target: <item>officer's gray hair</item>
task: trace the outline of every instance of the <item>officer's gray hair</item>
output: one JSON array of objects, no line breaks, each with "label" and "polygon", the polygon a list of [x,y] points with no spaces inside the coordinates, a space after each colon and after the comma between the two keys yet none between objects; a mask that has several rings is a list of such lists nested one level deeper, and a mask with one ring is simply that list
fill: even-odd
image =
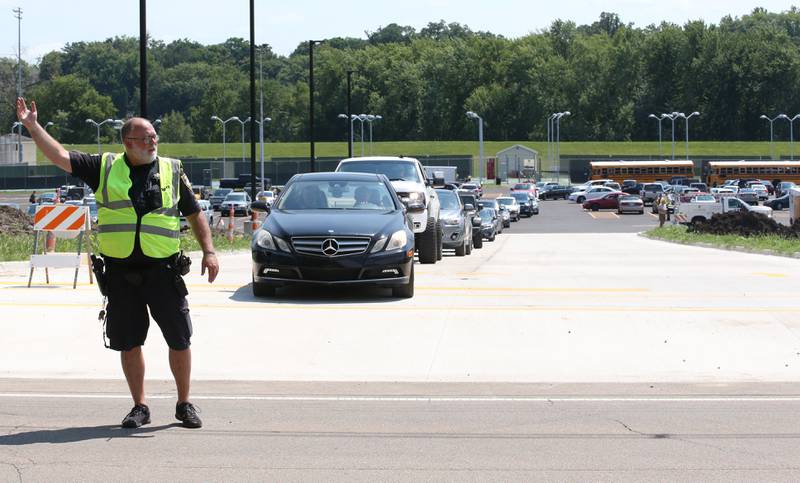
[{"label": "officer's gray hair", "polygon": [[121,136],[124,140],[133,128],[135,123],[138,121],[142,121],[149,124],[151,122],[145,118],[139,117],[133,117],[126,120],[123,124],[121,130]]}]

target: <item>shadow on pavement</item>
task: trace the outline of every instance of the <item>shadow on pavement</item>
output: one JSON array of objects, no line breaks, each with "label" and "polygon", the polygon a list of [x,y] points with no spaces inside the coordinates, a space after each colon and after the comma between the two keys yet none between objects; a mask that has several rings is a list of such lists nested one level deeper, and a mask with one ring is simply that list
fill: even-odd
[{"label": "shadow on pavement", "polygon": [[275,295],[271,297],[257,297],[253,295],[251,284],[247,284],[237,289],[228,299],[239,302],[256,302],[274,304],[305,304],[309,305],[342,303],[343,304],[372,304],[397,302],[404,299],[392,297],[391,289],[371,286],[329,287],[303,286],[299,285],[278,288]]},{"label": "shadow on pavement", "polygon": [[118,425],[107,425],[91,427],[80,427],[46,430],[39,430],[0,436],[0,446],[17,446],[41,443],[59,444],[101,439],[154,437],[153,433],[174,427],[182,427],[179,422],[166,425],[141,427],[136,429],[125,429]]}]

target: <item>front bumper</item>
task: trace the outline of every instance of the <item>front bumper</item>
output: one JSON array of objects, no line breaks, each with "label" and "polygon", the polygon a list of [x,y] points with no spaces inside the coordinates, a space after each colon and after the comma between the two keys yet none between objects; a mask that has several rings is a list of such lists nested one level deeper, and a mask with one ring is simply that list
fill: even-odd
[{"label": "front bumper", "polygon": [[310,256],[292,253],[268,251],[260,247],[255,247],[252,251],[252,272],[254,281],[277,287],[292,285],[319,285],[330,286],[334,285],[367,284],[381,286],[395,286],[409,283],[413,262],[413,243],[406,246],[403,250],[390,253],[363,254],[338,257]]},{"label": "front bumper", "polygon": [[455,248],[463,245],[465,231],[461,225],[443,225],[443,234],[442,245],[446,248]]}]

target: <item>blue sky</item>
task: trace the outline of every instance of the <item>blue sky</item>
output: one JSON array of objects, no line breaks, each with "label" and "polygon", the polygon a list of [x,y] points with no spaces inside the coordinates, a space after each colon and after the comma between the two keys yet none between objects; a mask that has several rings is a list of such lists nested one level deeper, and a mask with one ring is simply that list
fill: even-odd
[{"label": "blue sky", "polygon": [[[269,43],[277,54],[288,55],[303,40],[346,36],[365,38],[365,33],[394,22],[419,28],[440,20],[465,24],[474,30],[484,30],[514,38],[547,28],[554,19],[572,20],[579,24],[588,24],[598,19],[602,11],[616,12],[626,24],[630,22],[641,27],[664,20],[680,24],[697,19],[716,24],[723,15],[742,16],[759,6],[775,12],[789,10],[791,2],[771,0],[748,1],[736,0],[565,0],[541,2],[529,0],[407,0],[389,2],[358,0],[341,1],[301,0],[274,2],[256,0],[256,43]],[[0,0],[0,57],[17,56],[17,20],[11,10],[20,5],[23,10],[22,33],[22,56],[32,63],[46,52],[59,49],[69,42],[101,40],[118,35],[138,36],[138,0],[27,0]],[[166,41],[187,38],[206,44],[219,43],[230,37],[249,38],[249,0],[214,1],[210,0],[149,0],[148,5],[148,30],[153,38]]]}]

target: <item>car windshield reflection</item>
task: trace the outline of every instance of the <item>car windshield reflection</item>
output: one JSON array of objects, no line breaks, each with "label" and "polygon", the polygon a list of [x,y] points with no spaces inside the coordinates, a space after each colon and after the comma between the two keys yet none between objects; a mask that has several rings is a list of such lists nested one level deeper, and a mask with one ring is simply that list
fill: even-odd
[{"label": "car windshield reflection", "polygon": [[396,209],[393,199],[386,185],[379,181],[331,181],[300,181],[292,184],[279,200],[278,209],[285,210],[363,210],[384,211]]}]

